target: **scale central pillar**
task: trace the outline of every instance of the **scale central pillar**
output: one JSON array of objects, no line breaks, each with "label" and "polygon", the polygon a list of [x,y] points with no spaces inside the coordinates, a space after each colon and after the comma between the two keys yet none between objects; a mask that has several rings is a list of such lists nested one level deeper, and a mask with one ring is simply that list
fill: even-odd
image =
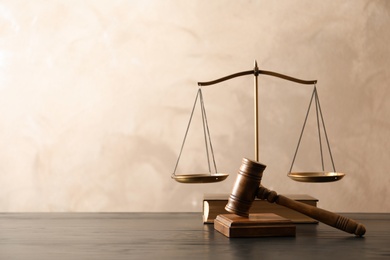
[{"label": "scale central pillar", "polygon": [[254,131],[255,155],[255,161],[259,162],[259,119],[258,100],[258,78],[259,72],[260,74],[258,67],[257,62],[255,59],[254,66],[254,123],[255,127]]}]

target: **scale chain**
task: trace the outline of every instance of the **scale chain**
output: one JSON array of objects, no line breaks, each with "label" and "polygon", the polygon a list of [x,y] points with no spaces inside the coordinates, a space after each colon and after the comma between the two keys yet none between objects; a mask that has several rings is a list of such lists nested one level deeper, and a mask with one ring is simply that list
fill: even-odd
[{"label": "scale chain", "polygon": [[[210,132],[207,119],[206,112],[204,104],[203,96],[201,88],[199,88],[197,92],[197,93],[191,113],[184,137],[179,154],[172,176],[176,176],[176,171],[181,157],[186,140],[188,135],[189,129],[191,124],[195,109],[198,99],[199,98],[200,105],[202,116],[202,122],[205,141],[206,151],[209,172],[211,175],[211,168],[209,152],[209,148],[208,148],[210,145],[210,150],[212,157],[214,169],[217,174],[217,169],[214,154],[213,148],[210,135]],[[209,142],[209,146],[208,145]]]},{"label": "scale chain", "polygon": [[321,122],[324,130],[324,134],[328,148],[333,169],[334,173],[336,171],[332,154],[326,130],[322,112],[321,108],[317,91],[316,85],[314,83],[314,87],[306,114],[302,129],[300,135],[296,149],[293,158],[292,163],[290,167],[289,173],[291,173],[300,145],[305,127],[306,125],[309,114],[313,99],[314,97],[316,108],[316,112],[317,124],[319,140],[320,149],[320,153],[322,166],[322,170],[324,171],[324,164],[323,153],[321,137],[320,122],[319,117],[321,117]]},{"label": "scale chain", "polygon": [[198,90],[194,103],[190,117],[186,130],[184,137],[179,154],[172,176],[176,176],[176,172],[178,165],[179,161],[181,157],[184,146],[188,133],[189,129],[193,116],[196,105],[199,95],[200,90]]}]

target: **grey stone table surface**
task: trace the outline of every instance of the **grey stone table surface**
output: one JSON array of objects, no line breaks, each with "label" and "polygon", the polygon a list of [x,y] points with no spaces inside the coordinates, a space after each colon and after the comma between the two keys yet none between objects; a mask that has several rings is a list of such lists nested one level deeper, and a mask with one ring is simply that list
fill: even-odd
[{"label": "grey stone table surface", "polygon": [[295,237],[232,238],[228,238],[215,231],[212,224],[202,224],[202,213],[0,213],[0,259],[138,259],[374,259],[379,258],[390,259],[390,213],[375,214],[369,213],[349,213],[341,214],[356,220],[365,225],[367,231],[364,237],[360,238],[323,224],[298,224]]}]

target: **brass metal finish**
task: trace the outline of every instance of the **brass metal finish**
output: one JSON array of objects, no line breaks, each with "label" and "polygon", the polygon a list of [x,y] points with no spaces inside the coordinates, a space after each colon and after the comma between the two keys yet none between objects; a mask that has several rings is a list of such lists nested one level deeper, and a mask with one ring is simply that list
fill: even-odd
[{"label": "brass metal finish", "polygon": [[[177,161],[173,172],[171,178],[181,183],[210,183],[219,182],[225,180],[228,176],[228,174],[222,173],[218,173],[217,171],[211,139],[210,133],[207,121],[206,111],[204,105],[203,96],[201,88],[199,88],[197,93],[192,111],[190,118],[184,138]],[[187,136],[188,132],[192,119],[195,107],[198,100],[199,100],[201,109],[202,117],[203,128],[205,141],[205,146],[206,150],[209,173],[205,174],[204,173],[196,174],[192,174],[176,175],[177,168],[183,149]],[[215,173],[212,173],[209,153],[211,153],[211,156],[214,168]]]},{"label": "brass metal finish", "polygon": [[208,173],[206,174],[186,174],[176,175],[172,175],[172,178],[178,182],[183,183],[210,183],[219,182],[225,180],[228,176],[228,174],[222,173],[214,173],[212,174]]},{"label": "brass metal finish", "polygon": [[255,142],[255,161],[259,161],[259,122],[258,117],[259,119],[258,100],[258,76],[259,72],[258,68],[257,61],[255,61],[254,68],[254,119],[255,129],[254,134],[255,134],[254,138]]},{"label": "brass metal finish", "polygon": [[207,86],[216,84],[227,80],[242,76],[254,74],[254,70],[248,70],[250,71],[245,71],[229,75],[230,76],[223,77],[219,79],[211,81],[205,82],[198,82],[198,86]]},{"label": "brass metal finish", "polygon": [[[346,174],[337,172],[335,166],[327,134],[323,117],[316,86],[314,86],[313,92],[310,100],[309,105],[303,125],[296,149],[293,158],[291,166],[287,176],[296,181],[305,182],[330,182],[337,181],[343,178]],[[318,172],[292,172],[292,170],[301,141],[311,107],[314,99],[317,119],[317,125],[319,141],[320,155],[322,167],[322,171]],[[333,167],[333,171],[329,172],[325,171],[324,164],[323,151],[323,147],[321,139],[321,124],[323,129],[323,133],[325,137],[326,143],[331,161]]]},{"label": "brass metal finish", "polygon": [[303,182],[330,182],[337,181],[343,178],[345,175],[344,173],[336,172],[292,172],[288,174],[289,175],[287,176],[296,181]]},{"label": "brass metal finish", "polygon": [[[330,150],[329,142],[327,138],[326,132],[318,97],[316,86],[314,86],[313,94],[310,103],[308,111],[302,131],[288,176],[295,181],[306,182],[330,182],[339,180],[343,178],[346,174],[336,172]],[[333,166],[333,172],[324,172],[324,165],[321,172],[291,172],[292,168],[306,122],[307,116],[309,112],[313,97],[315,97],[317,116],[317,123],[319,127],[318,113],[320,113],[325,134]],[[255,144],[254,159],[254,163],[259,161],[259,109],[258,86],[258,76],[261,74],[275,77],[301,84],[312,85],[316,84],[318,80],[304,80],[292,77],[271,71],[259,70],[257,62],[255,60],[253,70],[244,71],[229,75],[212,81],[204,82],[198,82],[198,86],[207,86],[212,85],[241,76],[250,75],[254,75],[254,140]],[[175,175],[177,163],[172,178],[179,182],[186,183],[202,183],[217,182],[226,179],[228,175],[223,173],[217,173],[216,166],[215,169],[216,174],[211,174],[208,150],[208,142],[209,140],[213,160],[215,165],[214,157],[210,137],[208,130],[207,120],[202,97],[201,88],[199,88],[198,94],[200,99],[206,144],[206,148],[209,165],[209,170],[210,174],[199,174]],[[320,147],[322,163],[323,164],[320,128],[319,130]],[[180,158],[181,152],[180,152],[177,164]],[[185,136],[182,147],[183,147],[186,136]],[[191,122],[192,114],[189,122]],[[188,125],[186,135],[188,131]]]},{"label": "brass metal finish", "polygon": [[272,76],[280,78],[294,82],[302,84],[312,85],[317,83],[317,80],[303,80],[278,73],[270,71],[260,70],[248,70],[250,71],[245,71],[233,74],[230,75],[216,80],[205,82],[198,82],[199,87],[200,86],[207,86],[212,85],[231,79],[242,76],[249,75],[254,74],[252,75],[260,74]]},{"label": "brass metal finish", "polygon": [[198,86],[207,86],[215,84],[241,76],[249,75],[254,74],[254,121],[255,127],[254,131],[255,149],[255,161],[259,161],[259,122],[258,118],[259,113],[258,108],[258,75],[260,74],[272,76],[302,84],[315,84],[318,80],[302,80],[278,73],[270,71],[259,70],[258,68],[257,61],[255,61],[253,70],[245,71],[233,74],[216,80],[205,82],[198,82]]}]

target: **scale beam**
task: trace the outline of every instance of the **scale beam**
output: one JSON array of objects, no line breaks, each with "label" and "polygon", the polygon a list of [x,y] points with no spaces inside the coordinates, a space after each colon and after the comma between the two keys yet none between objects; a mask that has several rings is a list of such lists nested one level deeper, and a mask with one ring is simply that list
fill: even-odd
[{"label": "scale beam", "polygon": [[231,79],[238,77],[252,74],[256,76],[260,74],[277,77],[283,79],[301,84],[303,84],[312,85],[317,83],[317,80],[304,80],[292,77],[282,74],[270,71],[268,71],[255,69],[253,70],[245,71],[226,76],[216,80],[205,82],[198,82],[199,87],[200,86],[207,86],[212,85]]}]

